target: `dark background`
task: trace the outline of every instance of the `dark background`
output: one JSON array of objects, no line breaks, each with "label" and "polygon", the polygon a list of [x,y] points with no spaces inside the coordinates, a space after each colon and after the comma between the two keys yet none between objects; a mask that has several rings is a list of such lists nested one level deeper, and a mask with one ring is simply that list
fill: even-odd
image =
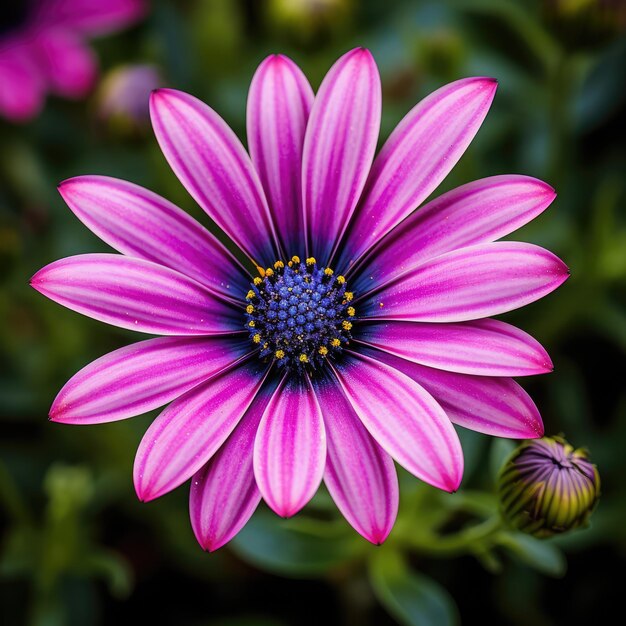
[{"label": "dark background", "polygon": [[[153,63],[161,69],[163,84],[192,92],[213,106],[244,139],[246,91],[255,68],[268,53],[285,52],[305,70],[315,89],[336,57],[357,44],[371,48],[380,68],[384,92],[382,141],[416,101],[446,82],[471,74],[498,77],[499,91],[486,123],[462,160],[437,192],[490,174],[523,173],[548,181],[560,194],[549,210],[514,237],[548,247],[567,262],[573,276],[557,293],[507,318],[537,337],[553,356],[555,373],[522,382],[540,406],[548,434],[564,433],[575,446],[588,446],[603,478],[603,496],[590,528],[552,542],[567,553],[568,571],[552,577],[506,557],[498,574],[489,573],[471,556],[443,560],[414,553],[407,557],[414,568],[438,581],[456,601],[463,622],[543,626],[597,623],[611,605],[622,605],[626,502],[626,393],[624,387],[626,336],[626,150],[626,7],[618,0],[549,0],[397,1],[301,0],[297,1],[158,0],[146,21],[131,30],[95,42],[103,73],[129,62]],[[101,354],[136,340],[138,335],[91,321],[51,303],[28,287],[28,278],[40,267],[60,257],[106,248],[73,217],[56,192],[58,181],[87,172],[117,176],[151,188],[203,220],[200,212],[166,165],[148,125],[103,121],[98,113],[99,92],[78,104],[51,98],[41,118],[19,127],[0,121],[0,620],[8,625],[161,624],[187,626],[385,625],[397,623],[381,605],[368,581],[368,562],[376,550],[338,524],[358,549],[358,556],[345,556],[335,540],[293,546],[282,541],[278,517],[263,527],[263,510],[235,545],[208,556],[196,543],[188,521],[186,486],[150,505],[138,503],[132,485],[132,464],[137,443],[154,414],[109,425],[80,428],[49,424],[46,413],[57,391],[73,373]],[[495,454],[489,438],[468,435],[468,471],[462,488],[492,489],[487,459]],[[257,553],[278,540],[269,558]],[[315,502],[303,515],[316,515]]]}]

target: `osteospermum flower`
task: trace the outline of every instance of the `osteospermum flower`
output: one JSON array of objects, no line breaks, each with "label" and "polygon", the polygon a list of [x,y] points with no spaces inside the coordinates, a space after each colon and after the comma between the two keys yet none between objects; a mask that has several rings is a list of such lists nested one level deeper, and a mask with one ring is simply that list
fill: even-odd
[{"label": "osteospermum flower", "polygon": [[90,38],[114,32],[136,21],[145,13],[146,0],[5,0],[0,12],[0,115],[14,122],[24,121],[35,117],[42,107],[46,96],[49,92],[68,98],[82,98],[94,84],[97,73],[97,63],[94,53],[87,44]]},{"label": "osteospermum flower", "polygon": [[551,292],[569,276],[566,266],[550,252],[528,243],[494,242],[542,212],[556,196],[548,184],[523,176],[502,176],[476,181],[441,196],[415,212],[461,157],[486,115],[497,86],[492,78],[469,78],[444,86],[411,109],[374,160],[381,113],[380,78],[369,51],[357,48],[336,61],[315,96],[300,69],[285,56],[271,56],[261,64],[250,86],[247,114],[249,154],[217,113],[189,94],[167,89],[154,91],[151,100],[151,118],[161,149],[185,188],[248,259],[242,262],[197,222],[164,199],[131,183],[93,175],[62,182],[60,192],[75,214],[99,237],[123,254],[84,254],[54,262],[33,276],[32,285],[43,294],[73,310],[120,327],[162,335],[106,354],[77,373],[56,397],[49,416],[55,421],[77,425],[129,418],[173,401],[151,424],[138,449],[134,470],[135,489],[143,502],[161,496],[191,478],[190,513],[195,534],[203,547],[212,551],[235,536],[262,499],[281,517],[293,516],[312,498],[322,480],[347,521],[370,542],[381,543],[391,530],[399,504],[394,460],[420,479],[449,492],[457,489],[463,474],[462,450],[453,423],[495,436],[530,438],[543,435],[541,417],[531,399],[511,377],[548,372],[553,367],[544,349],[523,331],[489,317],[525,305]]}]

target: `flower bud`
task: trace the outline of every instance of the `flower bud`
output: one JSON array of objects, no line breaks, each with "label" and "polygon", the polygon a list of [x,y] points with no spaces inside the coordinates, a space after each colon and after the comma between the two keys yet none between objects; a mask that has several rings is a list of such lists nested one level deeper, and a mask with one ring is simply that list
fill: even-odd
[{"label": "flower bud", "polygon": [[586,524],[598,500],[600,491],[600,478],[596,466],[589,462],[587,452],[582,449],[575,449],[561,437],[546,437],[524,443],[518,447],[504,465],[499,475],[498,491],[502,516],[513,528],[540,538],[547,537],[574,529]]}]

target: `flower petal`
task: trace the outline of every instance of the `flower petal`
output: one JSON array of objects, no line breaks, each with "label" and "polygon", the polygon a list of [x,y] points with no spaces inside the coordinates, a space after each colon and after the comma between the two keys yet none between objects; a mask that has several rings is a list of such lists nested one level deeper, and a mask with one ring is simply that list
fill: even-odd
[{"label": "flower petal", "polygon": [[321,85],[314,102],[305,136],[303,159],[303,192],[304,212],[309,241],[309,250],[322,264],[326,263],[334,245],[338,242],[347,225],[362,192],[374,156],[380,126],[381,108],[381,92],[380,79],[374,59],[368,50],[357,48],[342,56],[329,71]]},{"label": "flower petal", "polygon": [[4,46],[0,48],[0,115],[12,122],[23,122],[33,118],[42,110],[45,98],[45,81],[38,66],[33,60],[33,50],[34,46],[15,37],[13,40],[5,40]]},{"label": "flower petal", "polygon": [[451,423],[441,407],[425,389],[400,371],[362,354],[348,352],[344,361],[334,369],[340,384],[358,416],[380,446],[390,454],[400,465],[425,482],[447,491],[455,491],[461,482],[463,470],[463,455],[458,437]]},{"label": "flower petal", "polygon": [[98,73],[98,63],[95,54],[88,44],[72,31],[50,29],[44,32],[39,33],[35,40],[40,67],[45,75],[51,91],[59,95],[69,98],[84,98],[95,83]]},{"label": "flower petal", "polygon": [[264,187],[279,240],[288,258],[295,254],[302,254],[305,249],[305,236],[303,223],[301,183],[302,155],[305,131],[314,96],[313,92],[305,76],[295,63],[283,55],[272,55],[263,61],[257,70],[250,86],[247,108],[247,132],[249,149],[253,163]]},{"label": "flower petal", "polygon": [[59,191],[70,208],[81,221],[100,238],[121,253],[161,264],[178,271],[202,283],[212,291],[232,299],[240,298],[247,291],[250,280],[246,272],[227,249],[207,230],[189,215],[168,201],[154,193],[134,184],[118,179],[101,176],[83,176],[67,180],[60,184]]},{"label": "flower petal", "polygon": [[542,298],[562,284],[569,277],[569,271],[562,261],[550,252],[535,245],[517,242],[496,242],[464,248],[439,256],[409,271],[364,300],[359,309],[359,315],[366,317],[414,321],[451,322],[477,319],[499,314],[518,308]]},{"label": "flower petal", "polygon": [[316,385],[316,393],[322,410],[327,437],[328,451],[324,476],[325,483],[333,499],[348,522],[364,537],[373,544],[379,545],[383,543],[391,531],[397,515],[399,499],[398,480],[393,460],[376,442],[363,425],[336,381],[328,380]]},{"label": "flower petal", "polygon": [[241,530],[253,513],[261,499],[261,494],[256,484],[253,469],[253,452],[256,433],[263,413],[276,386],[261,389],[249,409],[223,445],[207,464],[192,478],[190,496],[190,517],[193,530],[198,541],[205,550],[214,551],[229,541]]},{"label": "flower petal", "polygon": [[241,316],[236,309],[217,298],[197,282],[173,270],[151,262],[114,254],[86,254],[58,260],[43,268],[31,278],[31,285],[43,295],[64,306],[92,318],[120,327],[142,332],[166,335],[201,335],[227,333],[241,330]]},{"label": "flower petal", "polygon": [[447,175],[461,157],[482,124],[494,97],[497,86],[495,79],[478,77],[463,79],[446,85],[425,98],[409,112],[392,133],[373,164],[364,195],[349,231],[338,268],[347,267],[423,202]]},{"label": "flower petal", "polygon": [[366,349],[366,354],[399,370],[420,384],[437,400],[453,423],[475,431],[494,436],[521,439],[535,438],[543,436],[543,424],[538,409],[530,397],[516,382],[509,378],[477,376],[448,372],[416,364],[383,352]]},{"label": "flower petal", "polygon": [[137,21],[144,16],[148,9],[147,0],[49,0],[45,2],[36,3],[37,10],[36,17],[39,22],[56,24],[75,31],[79,31],[93,36],[105,34],[119,30]]},{"label": "flower petal", "polygon": [[114,421],[132,417],[162,406],[178,397],[225,368],[230,366],[249,351],[250,343],[245,339],[218,336],[203,338],[170,337],[150,339],[127,346],[105,355],[83,368],[66,383],[55,399],[50,411],[50,420],[71,424],[88,424]]},{"label": "flower petal", "polygon": [[393,321],[389,322],[377,322],[360,325],[359,341],[409,360],[428,366],[449,371],[478,375],[497,376],[522,376],[539,374],[553,371],[552,363],[545,349],[531,336],[513,326],[497,320],[486,319],[468,322],[445,324]]},{"label": "flower petal", "polygon": [[151,117],[155,134],[163,152],[171,167],[188,191],[220,228],[257,264],[269,265],[279,257],[277,248],[271,242],[276,239],[269,209],[258,177],[247,154],[235,134],[215,111],[191,95],[171,89],[158,89],[152,93],[150,104]]},{"label": "flower petal", "polygon": [[290,517],[297,513],[314,495],[323,477],[326,454],[326,443],[323,419],[316,396],[308,378],[301,381],[289,381],[285,377],[266,408],[258,430],[254,450],[254,471],[257,484],[267,504],[281,517]]},{"label": "flower petal", "polygon": [[374,246],[363,258],[350,281],[352,288],[358,293],[371,290],[391,280],[408,269],[415,267],[429,259],[459,248],[491,242],[511,233],[533,219],[548,207],[556,196],[552,187],[534,178],[515,175],[506,175],[482,179],[457,188],[433,200],[414,213]]},{"label": "flower petal", "polygon": [[254,399],[264,380],[267,370],[257,359],[217,375],[193,389],[170,404],[154,421],[146,432],[138,448],[134,466],[134,483],[138,497],[143,501],[152,500],[176,488],[203,467],[229,436]]}]

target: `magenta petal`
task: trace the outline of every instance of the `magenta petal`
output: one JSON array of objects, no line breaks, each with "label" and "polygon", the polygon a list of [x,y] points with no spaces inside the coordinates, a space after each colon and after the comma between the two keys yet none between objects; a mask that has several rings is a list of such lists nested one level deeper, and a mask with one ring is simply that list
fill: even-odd
[{"label": "magenta petal", "polygon": [[170,404],[154,421],[146,432],[138,448],[134,466],[134,483],[137,494],[141,501],[152,500],[176,488],[206,464],[231,433],[254,399],[264,380],[266,372],[261,364],[255,361],[234,368],[216,376],[196,387]]},{"label": "magenta petal", "polygon": [[40,70],[33,60],[33,46],[26,42],[8,41],[4,46],[0,46],[0,115],[13,122],[23,122],[36,116],[42,109],[45,97],[45,81]]},{"label": "magenta petal", "polygon": [[403,119],[388,139],[375,161],[361,202],[353,223],[338,267],[347,267],[372,245],[406,217],[428,197],[456,164],[481,126],[495,94],[497,83],[494,79],[478,77],[460,80],[442,87],[417,104]]},{"label": "magenta petal", "polygon": [[238,310],[222,301],[197,282],[175,271],[151,262],[114,254],[87,254],[62,259],[48,265],[34,275],[30,284],[43,295],[64,306],[92,318],[120,327],[142,332],[166,335],[201,335],[227,333],[241,329],[241,315]]},{"label": "magenta petal", "polygon": [[523,376],[545,373],[553,370],[552,363],[545,349],[531,336],[511,325],[493,319],[485,319],[476,321],[445,324],[393,321],[362,324],[359,328],[358,340],[367,344],[417,363],[444,370],[477,375],[498,376]]},{"label": "magenta petal", "polygon": [[264,187],[278,236],[288,258],[295,254],[303,254],[305,250],[301,188],[302,152],[306,127],[314,96],[313,92],[305,76],[295,63],[283,55],[272,55],[263,61],[257,70],[250,86],[247,108],[247,132],[249,148],[252,160]]},{"label": "magenta petal", "polygon": [[494,436],[521,439],[542,437],[544,430],[540,414],[536,406],[528,394],[511,378],[477,376],[448,372],[416,364],[386,353],[367,349],[367,354],[401,371],[424,387],[440,404],[452,422],[475,431]]},{"label": "magenta petal", "polygon": [[281,517],[290,517],[297,513],[314,495],[323,477],[326,454],[326,440],[322,414],[314,391],[308,378],[301,381],[288,381],[284,378],[265,411],[257,433],[254,450],[254,471],[257,484],[267,504]]},{"label": "magenta petal", "polygon": [[248,155],[235,134],[215,111],[191,95],[171,89],[160,89],[152,93],[150,103],[151,117],[155,133],[162,150],[171,167],[188,191],[207,213],[256,264],[270,265],[279,257],[277,248],[272,245],[273,226],[270,213],[261,184]]},{"label": "magenta petal", "polygon": [[83,368],[66,383],[55,399],[50,411],[50,420],[71,424],[88,424],[115,421],[144,413],[168,403],[235,362],[249,351],[249,340],[225,337],[189,338],[175,337],[151,339],[127,346],[105,355]]},{"label": "magenta petal", "polygon": [[192,478],[190,496],[190,517],[193,530],[198,541],[205,550],[214,551],[232,539],[246,523],[253,513],[261,499],[261,494],[256,484],[253,469],[253,452],[256,433],[263,413],[271,396],[274,387],[261,390],[246,413],[233,432],[212,459]]},{"label": "magenta petal", "polygon": [[525,176],[507,175],[482,179],[457,188],[433,200],[415,212],[379,242],[364,256],[350,281],[352,288],[358,293],[371,290],[389,281],[409,268],[415,267],[429,259],[459,248],[491,242],[511,233],[533,219],[548,207],[556,196],[553,188],[539,180]]},{"label": "magenta petal", "polygon": [[463,455],[459,440],[453,426],[441,407],[425,389],[400,371],[362,354],[348,353],[345,360],[335,368],[336,375],[346,395],[358,416],[379,445],[407,470],[425,482],[447,491],[455,491],[461,482],[463,470]]},{"label": "magenta petal", "polygon": [[75,31],[79,31],[91,35],[102,35],[122,29],[143,17],[148,9],[148,2],[144,0],[47,0],[43,2],[38,2],[36,18],[39,22],[48,24],[52,23]]},{"label": "magenta petal", "polygon": [[345,229],[358,201],[366,180],[374,155],[380,126],[381,108],[381,92],[380,79],[374,59],[368,50],[359,48],[349,52],[339,59],[329,71],[321,85],[314,102],[306,132],[303,157],[303,196],[305,220],[309,241],[309,252],[325,265],[334,246]]},{"label": "magenta petal", "polygon": [[40,65],[46,77],[51,91],[59,95],[69,98],[82,98],[87,94],[95,82],[98,72],[98,64],[95,54],[86,42],[74,33],[69,31],[52,29],[37,35],[36,43]]},{"label": "magenta petal", "polygon": [[437,257],[404,274],[363,301],[359,309],[359,314],[365,317],[413,321],[448,322],[472,320],[499,314],[518,308],[542,298],[562,284],[570,275],[564,263],[549,251],[535,245],[516,242],[497,242],[463,248]]},{"label": "magenta petal", "polygon": [[87,227],[104,241],[123,254],[159,263],[197,280],[214,292],[232,299],[240,298],[247,291],[250,279],[245,271],[224,246],[198,222],[173,204],[154,193],[134,184],[118,179],[101,176],[82,176],[64,181],[59,187],[59,191],[70,208]]},{"label": "magenta petal", "polygon": [[399,499],[398,479],[392,458],[379,446],[362,424],[340,387],[335,381],[324,381],[316,386],[316,392],[323,414],[327,438],[328,451],[324,476],[325,483],[333,499],[348,522],[364,537],[373,544],[379,545],[383,543],[391,531],[397,515]]}]

